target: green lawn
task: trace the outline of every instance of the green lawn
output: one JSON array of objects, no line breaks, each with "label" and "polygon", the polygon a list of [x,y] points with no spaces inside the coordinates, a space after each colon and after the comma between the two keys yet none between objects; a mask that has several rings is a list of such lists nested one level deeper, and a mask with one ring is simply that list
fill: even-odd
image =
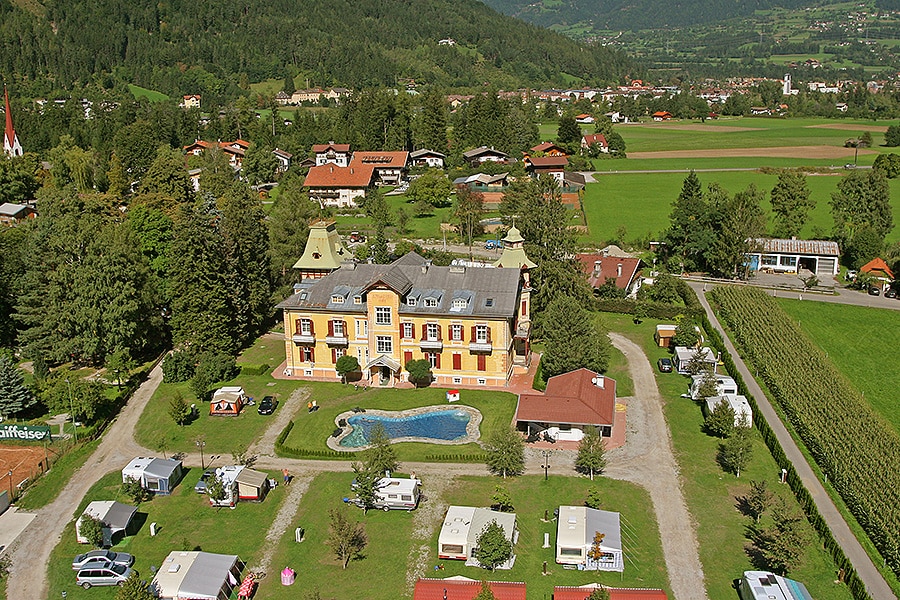
[{"label": "green lawn", "polygon": [[151,102],[156,102],[168,100],[169,96],[157,91],[145,88],[132,84],[128,84],[129,90],[136,99],[146,98]]},{"label": "green lawn", "polygon": [[889,422],[896,430],[900,431],[900,415],[894,378],[900,371],[900,356],[897,352],[893,338],[884,332],[900,331],[900,312],[875,308],[817,302],[778,299],[779,304],[788,314],[797,319],[801,327],[812,340],[823,349],[838,368],[864,396],[871,406]]},{"label": "green lawn", "polygon": [[[170,497],[160,496],[140,505],[136,518],[142,525],[136,534],[122,540],[112,549],[133,554],[136,560],[134,568],[146,579],[152,579],[151,565],[158,567],[171,550],[202,550],[215,553],[236,554],[244,561],[250,562],[254,559],[284,496],[284,489],[279,487],[272,491],[262,503],[241,503],[233,510],[210,507],[206,496],[195,493],[193,487],[201,474],[200,469],[191,469]],[[86,591],[75,585],[71,562],[74,556],[91,548],[76,543],[73,520],[66,528],[59,543],[52,553],[49,566],[50,598],[60,598],[64,590],[70,599],[113,600],[117,588],[95,588]],[[80,515],[88,503],[95,500],[113,500],[130,503],[121,493],[121,473],[113,472],[106,475],[92,487],[75,514]],[[153,521],[160,526],[157,536],[150,537],[149,525]]]},{"label": "green lawn", "polygon": [[[745,536],[746,528],[750,521],[737,510],[737,498],[749,492],[749,480],[764,480],[796,510],[801,511],[789,489],[778,484],[778,468],[758,434],[754,431],[753,459],[739,479],[722,471],[715,459],[719,440],[702,433],[703,419],[699,405],[679,396],[687,390],[689,379],[674,373],[656,373],[657,382],[666,404],[664,411],[670,428],[677,461],[680,466],[684,492],[689,511],[696,521],[701,560],[706,577],[709,598],[734,598],[732,580],[740,577],[742,572],[754,568],[743,548],[748,542]],[[836,579],[836,567],[819,545],[811,542],[800,567],[789,575],[806,584],[814,598],[839,600],[850,599],[849,590],[832,582]],[[653,340],[655,325],[662,322],[649,319],[635,326],[628,315],[605,315],[610,325],[643,347],[653,366],[658,358],[669,355],[667,350],[656,346]],[[810,539],[815,539],[811,527],[807,526]],[[764,516],[763,527],[768,524]]]},{"label": "green lawn", "polygon": [[[628,240],[637,239],[647,234],[658,236],[668,227],[673,203],[679,194],[686,175],[682,173],[645,173],[641,174],[611,174],[598,176],[600,183],[587,185],[585,192],[584,205],[590,234],[583,236],[582,242],[597,245],[614,238],[617,227],[625,226]],[[836,190],[842,176],[812,175],[806,179],[816,204],[801,234],[805,239],[828,234],[833,225],[830,209],[831,194]],[[770,192],[777,182],[777,175],[750,171],[699,173],[698,177],[705,187],[716,182],[732,194],[744,190],[752,183],[765,193],[764,210],[771,212],[768,200]],[[896,220],[900,220],[900,185],[891,181],[891,200]],[[900,229],[896,228],[888,236],[888,242],[900,240]]]},{"label": "green lawn", "polygon": [[[527,582],[529,598],[549,598],[554,585],[580,585],[599,580],[610,585],[668,588],[658,531],[648,496],[642,489],[629,483],[600,479],[594,483],[602,491],[604,508],[622,513],[624,543],[628,557],[624,574],[610,573],[597,574],[564,569],[554,563],[554,550],[541,548],[544,531],[555,539],[556,522],[541,522],[545,511],[552,511],[561,504],[581,505],[591,484],[586,478],[552,477],[547,481],[533,476],[505,480],[485,477],[462,477],[441,499],[427,499],[455,505],[488,506],[495,485],[505,485],[513,498],[520,535],[516,548],[517,560],[513,569],[489,573],[456,561],[438,561],[436,553],[441,517],[429,525],[434,529],[427,538],[413,527],[416,513],[370,511],[365,517],[359,509],[342,505],[340,498],[348,493],[351,474],[324,474],[317,477],[301,501],[295,524],[306,529],[306,540],[298,545],[289,535],[282,542],[272,564],[293,567],[299,575],[293,588],[285,588],[271,575],[262,582],[258,595],[260,599],[305,597],[318,591],[322,598],[345,597],[366,589],[365,597],[372,600],[391,600],[412,595],[407,573],[418,555],[417,549],[422,545],[425,558],[425,577],[467,576],[471,578]],[[363,559],[352,562],[344,571],[324,544],[327,537],[327,510],[346,510],[353,517],[364,523],[369,542]],[[548,563],[549,576],[543,577],[541,573],[543,561]],[[437,564],[444,564],[444,571],[433,571]],[[428,496],[428,478],[424,482],[424,494]]]},{"label": "green lawn", "polygon": [[[299,411],[294,419],[294,426],[284,444],[293,448],[313,450],[327,450],[326,440],[335,428],[335,419],[337,415],[358,406],[366,409],[403,410],[423,406],[446,404],[446,389],[440,388],[409,389],[403,390],[370,388],[366,390],[348,385],[321,383],[313,382],[310,387],[321,408],[316,412]],[[508,392],[485,389],[481,390],[462,390],[460,403],[480,410],[483,418],[480,428],[481,438],[488,439],[494,431],[511,424],[516,404],[516,396]],[[428,454],[471,454],[483,452],[476,443],[456,445],[440,445],[404,442],[393,445],[400,461],[423,460]]]},{"label": "green lawn", "polygon": [[[87,443],[83,443],[73,450],[67,452],[54,462],[52,468],[28,488],[24,496],[15,503],[20,509],[30,511],[36,510],[52,502],[56,497],[75,471],[79,469],[96,449],[99,444],[99,439]],[[55,455],[54,444],[49,446],[48,452],[51,457]]]}]

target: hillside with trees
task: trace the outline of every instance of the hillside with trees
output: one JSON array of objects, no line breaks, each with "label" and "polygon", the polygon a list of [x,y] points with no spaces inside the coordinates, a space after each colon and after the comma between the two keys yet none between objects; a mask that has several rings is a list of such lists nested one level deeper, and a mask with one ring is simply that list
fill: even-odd
[{"label": "hillside with trees", "polygon": [[109,89],[118,82],[132,83],[171,95],[197,93],[214,102],[238,94],[240,88],[261,80],[293,78],[321,86],[397,86],[399,79],[451,87],[481,86],[487,82],[507,90],[525,86],[547,86],[575,80],[587,84],[618,81],[626,75],[637,76],[635,67],[622,53],[602,47],[584,46],[558,34],[497,13],[476,0],[359,1],[335,0],[240,0],[228,3],[138,0],[127,4],[108,0],[46,0],[22,5],[0,2],[0,68],[31,88],[27,95],[44,96],[56,90],[95,84]]}]

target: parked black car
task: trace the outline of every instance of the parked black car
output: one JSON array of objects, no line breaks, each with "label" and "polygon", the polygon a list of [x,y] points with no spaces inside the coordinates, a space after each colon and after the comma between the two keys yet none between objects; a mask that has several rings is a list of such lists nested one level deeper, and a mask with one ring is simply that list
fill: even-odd
[{"label": "parked black car", "polygon": [[879,296],[880,294],[880,290],[877,286],[872,286],[868,288],[868,294],[872,296]]},{"label": "parked black car", "polygon": [[260,415],[269,415],[273,413],[276,407],[275,397],[271,396],[265,396],[260,402],[258,406],[257,410]]},{"label": "parked black car", "polygon": [[664,373],[668,373],[673,371],[673,364],[670,358],[663,357],[658,360],[658,365],[659,371]]},{"label": "parked black car", "polygon": [[897,298],[898,294],[897,289],[896,289],[892,287],[885,292],[884,296],[887,298]]}]

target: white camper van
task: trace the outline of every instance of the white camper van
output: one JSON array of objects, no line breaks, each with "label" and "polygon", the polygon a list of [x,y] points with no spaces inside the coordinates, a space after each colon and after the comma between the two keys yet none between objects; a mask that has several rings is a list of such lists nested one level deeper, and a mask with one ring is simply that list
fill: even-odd
[{"label": "white camper van", "polygon": [[[376,481],[375,492],[375,503],[373,508],[381,509],[385,511],[394,510],[402,510],[411,511],[417,508],[420,496],[419,487],[421,483],[419,479],[384,477]],[[362,503],[358,498],[352,499],[347,498],[346,501],[362,507]]]},{"label": "white camper van", "polygon": [[[717,396],[730,395],[738,395],[738,388],[734,379],[730,377],[721,375],[715,375],[716,383]],[[703,381],[704,375],[693,375],[692,382],[689,388],[688,396],[694,400],[701,400],[699,391]]]}]

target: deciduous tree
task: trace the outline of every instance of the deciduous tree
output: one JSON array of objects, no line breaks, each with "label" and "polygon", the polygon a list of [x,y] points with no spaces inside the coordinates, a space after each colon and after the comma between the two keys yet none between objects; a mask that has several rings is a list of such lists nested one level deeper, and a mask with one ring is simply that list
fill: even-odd
[{"label": "deciduous tree", "polygon": [[115,600],[154,600],[155,597],[150,588],[150,584],[146,579],[142,579],[137,571],[132,571],[126,581],[121,585],[116,593]]},{"label": "deciduous tree", "polygon": [[180,426],[187,424],[190,418],[190,408],[182,396],[180,392],[176,391],[172,398],[170,399],[168,413],[175,423]]},{"label": "deciduous tree", "polygon": [[506,488],[500,485],[496,486],[491,496],[491,506],[494,507],[501,512],[513,511],[514,509],[511,496]]},{"label": "deciduous tree", "polygon": [[802,171],[791,169],[784,169],[779,172],[778,181],[771,191],[771,202],[774,221],[773,232],[776,237],[788,238],[799,235],[802,228],[806,223],[809,212],[815,208],[816,203],[812,196],[806,180],[806,176]]},{"label": "deciduous tree", "polygon": [[336,372],[341,376],[342,382],[346,383],[347,374],[358,372],[360,368],[359,360],[353,355],[346,354],[340,357],[336,362],[335,367]]},{"label": "deciduous tree", "polygon": [[426,359],[418,359],[407,362],[405,367],[409,374],[408,377],[409,381],[417,387],[425,387],[429,385],[433,378],[430,362]]},{"label": "deciduous tree", "polygon": [[483,567],[492,571],[498,566],[509,560],[512,555],[513,546],[511,541],[507,537],[502,527],[494,519],[486,525],[477,538],[474,556]]},{"label": "deciduous tree", "polygon": [[468,188],[462,188],[457,190],[455,203],[453,214],[454,219],[464,240],[471,250],[474,236],[479,235],[482,230],[481,222],[484,212],[484,195]]},{"label": "deciduous tree", "polygon": [[365,451],[364,456],[366,463],[368,469],[374,473],[384,475],[388,472],[394,472],[399,468],[400,464],[397,459],[396,452],[384,428],[380,423],[376,423],[371,430],[369,434],[369,448]]},{"label": "deciduous tree", "polygon": [[838,185],[838,190],[832,194],[831,207],[834,220],[834,235],[846,245],[863,226],[869,226],[883,239],[893,228],[893,217],[890,202],[890,189],[884,173],[880,168],[866,171],[860,170],[853,171],[846,175]]},{"label": "deciduous tree", "polygon": [[330,519],[328,544],[340,562],[342,569],[346,569],[352,559],[360,557],[367,544],[367,538],[362,524],[353,522],[349,519],[345,510],[341,509],[331,509],[329,513]]},{"label": "deciduous tree", "polygon": [[752,542],[769,569],[778,574],[785,575],[795,569],[800,564],[804,552],[809,542],[809,534],[804,523],[805,518],[795,510],[788,507],[783,501],[779,501],[772,510],[773,526],[752,532]]},{"label": "deciduous tree", "polygon": [[520,434],[512,428],[501,428],[490,437],[485,446],[487,464],[492,473],[501,475],[504,479],[508,476],[515,476],[524,473],[524,442]]},{"label": "deciduous tree", "polygon": [[[752,455],[752,444],[751,429],[747,426],[742,425],[734,428],[732,434],[725,442],[720,445],[719,452],[719,458],[720,462],[724,468],[739,477],[742,470],[748,465]],[[744,422],[746,422],[746,416],[744,416]]]},{"label": "deciduous tree", "polygon": [[584,436],[579,443],[578,452],[575,461],[576,470],[580,472],[589,474],[591,481],[593,481],[595,473],[600,474],[606,468],[605,445],[595,426],[587,426],[584,430]]},{"label": "deciduous tree", "polygon": [[743,499],[743,503],[752,518],[758,524],[761,517],[772,505],[775,499],[774,493],[768,488],[766,480],[750,481],[750,491]]}]

